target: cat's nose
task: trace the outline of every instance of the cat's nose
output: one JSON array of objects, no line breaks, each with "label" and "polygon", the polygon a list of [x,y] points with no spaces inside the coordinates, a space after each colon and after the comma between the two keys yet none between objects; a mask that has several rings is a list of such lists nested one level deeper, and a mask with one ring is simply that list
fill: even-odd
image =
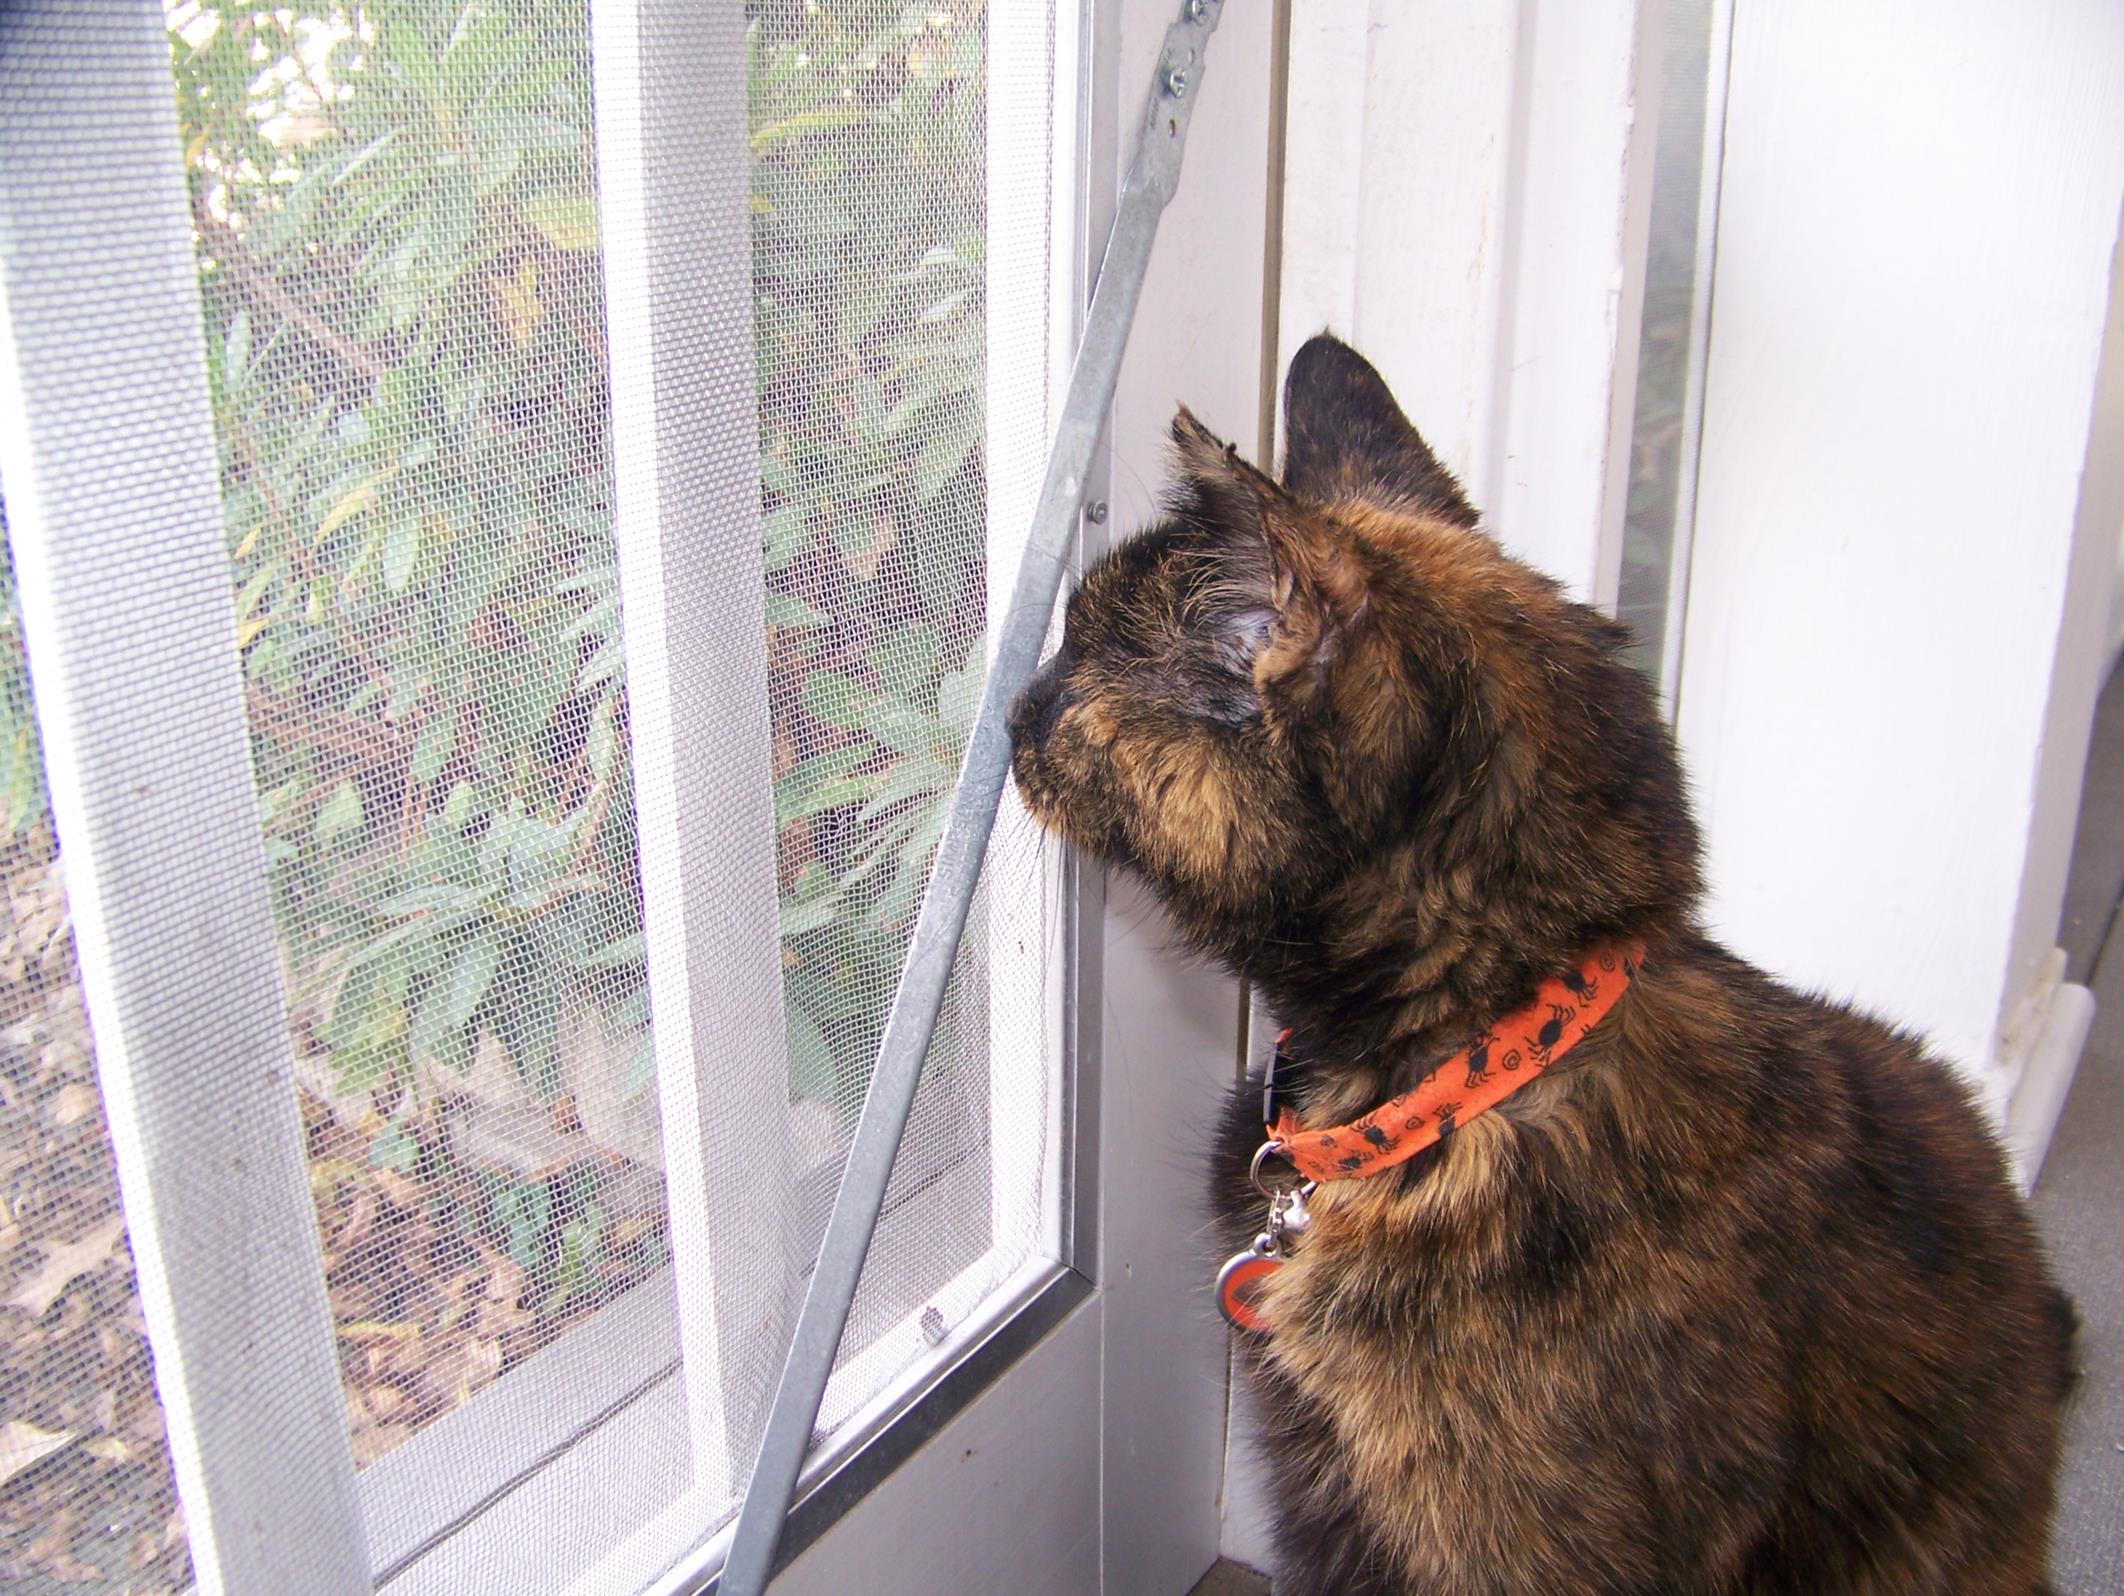
[{"label": "cat's nose", "polygon": [[1044,745],[1069,700],[1063,671],[1057,669],[1059,656],[1049,660],[1023,688],[1011,706],[1007,724],[1014,747],[1038,749]]}]

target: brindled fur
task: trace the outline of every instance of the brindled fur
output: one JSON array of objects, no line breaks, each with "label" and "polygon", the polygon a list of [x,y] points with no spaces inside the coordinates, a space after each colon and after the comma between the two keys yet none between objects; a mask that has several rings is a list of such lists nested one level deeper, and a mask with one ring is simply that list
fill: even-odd
[{"label": "brindled fur", "polygon": [[[1263,1302],[1271,1331],[1237,1339],[1265,1419],[1282,1596],[1792,1593],[1807,1596],[2029,1596],[2042,1590],[2072,1323],[1996,1145],[1955,1076],[1908,1034],[1778,984],[1708,939],[1697,925],[1698,843],[1672,741],[1646,682],[1621,659],[1625,631],[1502,552],[1366,362],[1325,336],[1295,358],[1285,392],[1289,441],[1281,483],[1253,470],[1182,411],[1174,425],[1181,481],[1167,517],[1102,559],[1069,601],[1065,640],[1013,710],[1014,775],[1034,814],[1083,849],[1148,881],[1187,940],[1253,982],[1292,1034],[1296,1100],[1308,1126],[1346,1120],[1408,1086],[1604,938],[1642,941],[1644,972],[1612,1014],[1542,1077],[1390,1176],[1328,1184]],[[1210,1160],[1222,1250],[1244,1247],[1264,1217],[1245,1172],[1261,1134],[1258,1093],[1238,1091]]]}]

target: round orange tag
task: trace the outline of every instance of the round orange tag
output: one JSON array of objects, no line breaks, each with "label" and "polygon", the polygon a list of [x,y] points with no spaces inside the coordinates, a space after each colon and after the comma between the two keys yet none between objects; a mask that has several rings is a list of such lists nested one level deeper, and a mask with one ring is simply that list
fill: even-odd
[{"label": "round orange tag", "polygon": [[1215,1285],[1218,1309],[1227,1322],[1237,1328],[1251,1332],[1265,1332],[1267,1326],[1257,1307],[1259,1292],[1268,1279],[1282,1265],[1280,1258],[1249,1249],[1232,1257],[1221,1268]]}]

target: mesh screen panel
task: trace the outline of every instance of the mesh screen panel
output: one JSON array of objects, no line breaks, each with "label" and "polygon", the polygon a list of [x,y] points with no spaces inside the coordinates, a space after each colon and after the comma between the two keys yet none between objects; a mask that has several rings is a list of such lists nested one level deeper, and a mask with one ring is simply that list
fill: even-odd
[{"label": "mesh screen panel", "polygon": [[[668,1259],[626,740],[625,672],[616,595],[586,14],[579,5],[179,6],[167,12],[197,247],[239,648],[319,1226],[354,1463],[366,1470],[460,1407],[469,1412],[368,1498],[372,1551],[385,1575],[432,1530],[444,1497],[427,1476],[501,1490],[546,1448],[471,1421],[473,1401],[655,1277]],[[630,1315],[604,1360],[645,1384],[672,1358],[668,1315]],[[629,1529],[647,1503],[583,1516],[582,1539],[594,1548]]]},{"label": "mesh screen panel", "polygon": [[0,664],[0,749],[5,761],[7,810],[0,822],[0,886],[8,908],[0,933],[0,1322],[0,1580],[13,1588],[149,1594],[173,1592],[190,1583],[190,1560],[115,1181],[59,861],[44,814],[42,751],[30,714],[8,568],[8,649]]},{"label": "mesh screen panel", "polygon": [[[990,539],[1018,535],[1024,516],[992,529],[989,504],[1027,500],[1044,432],[1045,321],[990,342],[1003,317],[990,301],[991,255],[1027,241],[988,237],[987,96],[1043,122],[1049,65],[1045,51],[990,52],[980,3],[761,8],[754,24],[754,270],[772,708],[791,1096],[810,1166],[791,1205],[790,1264],[805,1268],[821,1235],[982,680],[985,627],[1008,587],[988,579]],[[1019,948],[988,911],[1000,888],[1018,906],[1046,879],[1009,821],[959,957],[842,1351],[844,1361],[914,1311],[938,1338],[1033,1249],[1035,1209],[994,1188],[993,1128],[1045,1124],[1048,1065],[1038,972],[1051,964],[1051,947]],[[1013,1158],[1005,1176],[1037,1194],[1045,1170]],[[844,1378],[829,1396],[828,1418],[868,1393]],[[986,81],[988,62],[1015,64],[1020,80]],[[1044,187],[1045,151],[1015,182]],[[848,123],[825,137],[805,131],[824,115]]]},{"label": "mesh screen panel", "polygon": [[[752,364],[726,375],[753,415],[757,504],[701,503],[703,520],[758,522],[765,607],[759,798],[772,830],[731,844],[772,854],[772,890],[735,907],[777,948],[782,1046],[747,1039],[693,1066],[775,1172],[744,1195],[747,1258],[717,1270],[712,1304],[677,1304],[671,1259],[702,1193],[668,1193],[659,1050],[653,1045],[629,685],[615,537],[617,459],[587,8],[578,0],[279,6],[174,0],[165,9],[197,261],[234,629],[344,1415],[379,1578],[533,1589],[506,1552],[463,1551],[541,1471],[619,1413],[669,1451],[686,1452],[685,1406],[716,1401],[728,1456],[646,1472],[652,1487],[568,1494],[558,1511],[585,1567],[699,1480],[742,1478],[841,1169],[982,679],[984,641],[1039,474],[1047,411],[1049,8],[1014,8],[1012,50],[996,52],[983,0],[763,0],[746,6],[747,144],[708,157],[748,165]],[[946,1002],[822,1422],[829,1430],[880,1392],[1050,1244],[1059,911],[1051,862],[1020,817],[1005,817]],[[174,1589],[186,1571],[121,1239],[41,1316],[0,1306],[0,1393],[37,1433],[0,1428],[0,1526],[44,1537],[2,1553],[55,1578],[88,1554],[12,1508],[57,1501],[110,1542],[112,1588]],[[79,1008],[47,920],[61,917],[30,718],[18,703],[6,849],[16,942],[0,949],[2,1103],[0,1265],[27,1281],[60,1230],[117,1237]],[[58,1130],[77,1179],[34,1224],[20,1206]],[[722,1329],[717,1367],[680,1369],[680,1313],[709,1311]],[[1022,106],[1008,173],[990,169],[993,93]],[[663,645],[680,660],[729,623],[704,607]],[[87,1426],[61,1385],[94,1381],[111,1385]],[[687,798],[709,820],[743,809],[712,784]],[[992,193],[1013,184],[1012,236],[991,238]],[[1015,276],[1005,307],[990,284],[1005,255]]]}]

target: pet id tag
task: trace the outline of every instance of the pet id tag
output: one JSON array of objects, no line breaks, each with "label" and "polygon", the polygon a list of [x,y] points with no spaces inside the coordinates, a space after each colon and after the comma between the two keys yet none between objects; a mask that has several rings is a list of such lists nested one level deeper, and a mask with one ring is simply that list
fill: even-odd
[{"label": "pet id tag", "polygon": [[1249,1248],[1229,1258],[1219,1270],[1216,1283],[1216,1298],[1219,1311],[1229,1325],[1248,1332],[1264,1332],[1268,1327],[1259,1310],[1258,1296],[1270,1277],[1282,1266],[1285,1237],[1301,1235],[1309,1223],[1303,1188],[1272,1192],[1267,1228],[1257,1236]]},{"label": "pet id tag", "polygon": [[1263,1232],[1249,1249],[1235,1254],[1222,1265],[1216,1280],[1216,1302],[1221,1315],[1232,1327],[1249,1332],[1260,1332],[1267,1328],[1257,1308],[1258,1294],[1269,1277],[1282,1266],[1280,1241]]}]

